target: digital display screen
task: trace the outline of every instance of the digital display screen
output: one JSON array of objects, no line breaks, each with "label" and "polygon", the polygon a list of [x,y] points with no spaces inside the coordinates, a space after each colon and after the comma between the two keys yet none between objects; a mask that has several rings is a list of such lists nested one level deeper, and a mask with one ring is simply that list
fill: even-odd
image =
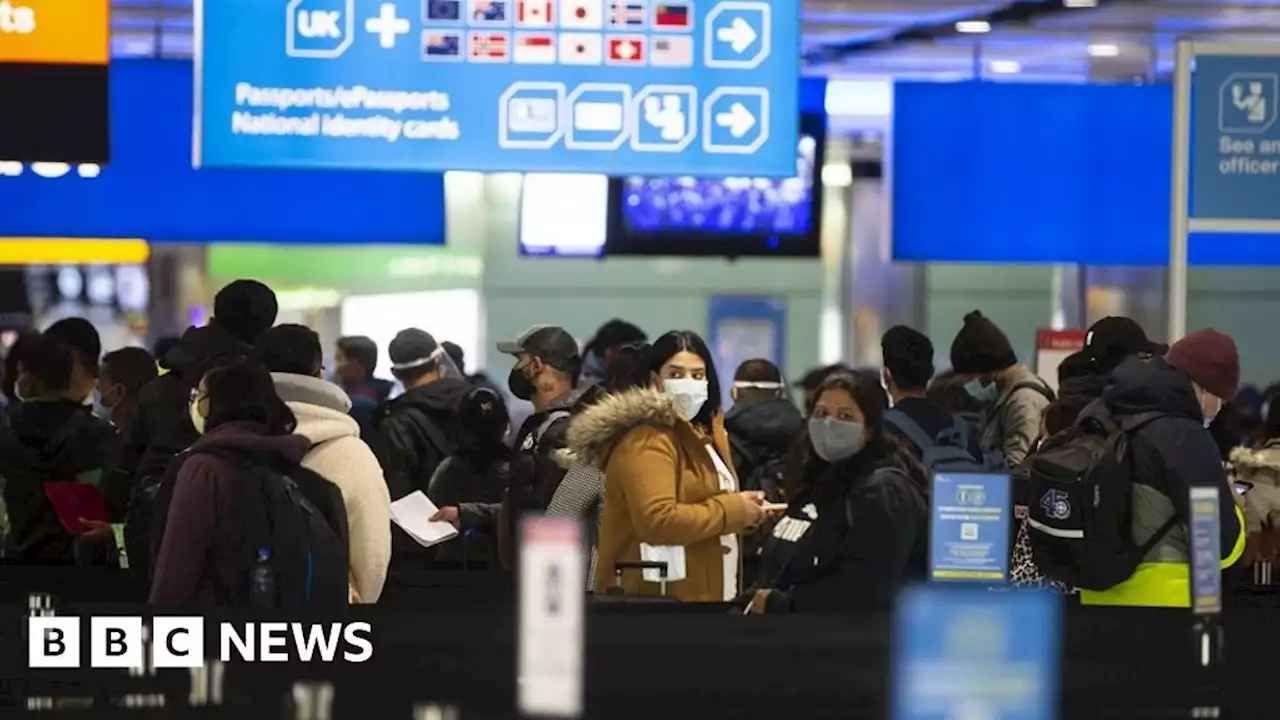
[{"label": "digital display screen", "polygon": [[610,227],[604,255],[639,256],[816,257],[820,255],[818,224],[821,213],[821,176],[825,147],[826,115],[802,114],[795,158],[795,175],[788,178],[716,178],[633,176],[614,179],[610,186]]},{"label": "digital display screen", "polygon": [[629,177],[624,179],[622,211],[628,228],[643,231],[685,230],[724,233],[753,233],[808,234],[813,224],[813,189],[815,174],[817,140],[809,135],[802,135],[798,145],[795,177],[783,179],[757,178],[735,178],[713,179],[686,177]]}]

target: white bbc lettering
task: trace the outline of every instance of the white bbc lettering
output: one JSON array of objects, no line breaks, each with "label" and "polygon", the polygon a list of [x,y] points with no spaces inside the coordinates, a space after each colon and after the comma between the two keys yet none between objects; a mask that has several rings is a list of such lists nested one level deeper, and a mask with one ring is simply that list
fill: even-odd
[{"label": "white bbc lettering", "polygon": [[347,625],[344,630],[343,636],[347,645],[358,648],[360,652],[344,651],[344,660],[348,662],[359,663],[368,661],[373,656],[373,646],[370,638],[371,630],[371,624],[364,622],[355,622]]},{"label": "white bbc lettering", "polygon": [[152,650],[153,666],[159,668],[182,668],[201,667],[204,662],[204,620],[200,617],[176,617],[156,616],[152,622]]},{"label": "white bbc lettering", "polygon": [[325,38],[340,39],[343,35],[340,27],[341,13],[337,11],[313,10],[299,10],[297,16],[298,32],[306,38]]},{"label": "white bbc lettering", "polygon": [[11,4],[8,0],[0,0],[0,33],[7,33],[23,35],[30,34],[37,30],[37,20],[34,8]]},{"label": "white bbc lettering", "polygon": [[28,666],[32,668],[78,668],[80,664],[80,619],[76,617],[48,616],[28,617]]},{"label": "white bbc lettering", "polygon": [[222,623],[220,630],[220,658],[222,662],[229,662],[232,654],[230,649],[234,646],[242,661],[251,662],[255,661],[255,626],[251,623],[246,623],[244,627],[244,635],[237,633],[235,626],[229,623]]},{"label": "white bbc lettering", "polygon": [[92,617],[90,624],[90,666],[105,668],[130,668],[139,667],[144,664],[144,637],[142,617]]},{"label": "white bbc lettering", "polygon": [[287,623],[273,623],[260,623],[259,628],[259,637],[260,643],[259,660],[263,662],[287,662],[290,654],[281,650],[288,645],[287,633],[289,628]]},{"label": "white bbc lettering", "polygon": [[333,662],[338,644],[342,636],[342,627],[340,623],[330,623],[327,633],[322,625],[311,625],[305,634],[302,623],[292,623],[291,628],[299,657],[303,661],[310,661],[318,648],[321,659],[325,662]]}]

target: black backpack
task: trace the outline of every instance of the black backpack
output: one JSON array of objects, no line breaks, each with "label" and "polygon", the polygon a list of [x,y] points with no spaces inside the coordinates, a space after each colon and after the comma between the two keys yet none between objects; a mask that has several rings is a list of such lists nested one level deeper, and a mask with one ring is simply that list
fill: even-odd
[{"label": "black backpack", "polygon": [[1178,522],[1172,517],[1140,547],[1132,540],[1132,490],[1135,472],[1132,442],[1136,431],[1167,414],[1157,412],[1114,418],[1104,413],[1083,418],[1066,440],[1034,455],[1029,462],[1026,497],[1028,510],[1027,523],[1035,564],[1046,577],[1080,588],[1102,592],[1130,578],[1143,558]]},{"label": "black backpack", "polygon": [[729,434],[730,447],[737,461],[736,471],[739,477],[740,491],[763,491],[769,502],[782,502],[788,449],[776,450],[740,440],[736,435]]},{"label": "black backpack", "polygon": [[971,425],[965,418],[955,415],[951,426],[932,438],[910,416],[899,410],[891,409],[885,413],[884,420],[906,437],[920,452],[922,464],[928,472],[986,473],[992,470],[986,458],[975,458],[969,450]]},{"label": "black backpack", "polygon": [[[163,535],[178,468],[195,453],[217,456],[243,470],[232,503],[240,538],[234,568],[219,568],[219,578],[230,576],[236,580],[216,583],[215,594],[219,605],[246,606],[252,604],[289,609],[305,607],[328,608],[346,607],[349,599],[349,537],[345,506],[338,487],[313,471],[283,462],[273,455],[225,447],[207,446],[191,449],[176,458],[156,494],[154,506],[156,529],[152,546],[157,552]],[[269,602],[252,597],[257,575],[264,567],[269,571],[274,589]],[[259,555],[265,552],[267,559],[263,562]]]}]

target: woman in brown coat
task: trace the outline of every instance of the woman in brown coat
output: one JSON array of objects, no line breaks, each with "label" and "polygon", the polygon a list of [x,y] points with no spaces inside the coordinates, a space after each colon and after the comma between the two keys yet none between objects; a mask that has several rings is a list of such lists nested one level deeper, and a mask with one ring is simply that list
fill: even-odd
[{"label": "woman in brown coat", "polygon": [[[667,562],[670,575],[667,594],[683,601],[722,602],[733,599],[739,591],[740,557],[737,535],[758,525],[765,516],[762,493],[738,491],[720,411],[720,387],[710,353],[702,339],[690,331],[671,332],[658,339],[651,349],[649,363],[655,385],[609,396],[574,420],[569,428],[568,445],[577,456],[605,470],[605,488],[595,585],[597,589],[613,586],[615,563],[645,560]],[[656,571],[623,573],[622,585],[627,594],[656,595],[661,590]]]}]

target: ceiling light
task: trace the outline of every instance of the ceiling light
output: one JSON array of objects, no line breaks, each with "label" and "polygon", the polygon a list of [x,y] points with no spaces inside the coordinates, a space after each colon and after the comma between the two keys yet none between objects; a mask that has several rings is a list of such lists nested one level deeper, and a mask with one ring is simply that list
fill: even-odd
[{"label": "ceiling light", "polygon": [[1090,44],[1087,49],[1088,54],[1092,57],[1117,57],[1120,53],[1120,49],[1117,45],[1111,44]]},{"label": "ceiling light", "polygon": [[955,24],[956,31],[963,33],[985,33],[989,32],[991,28],[990,23],[984,20],[970,20],[966,21],[960,21]]},{"label": "ceiling light", "polygon": [[1063,6],[1067,8],[1093,8],[1098,6],[1098,0],[1063,0]]},{"label": "ceiling light", "polygon": [[992,72],[998,74],[1015,74],[1021,72],[1021,66],[1019,62],[1011,60],[992,60],[989,66]]}]

